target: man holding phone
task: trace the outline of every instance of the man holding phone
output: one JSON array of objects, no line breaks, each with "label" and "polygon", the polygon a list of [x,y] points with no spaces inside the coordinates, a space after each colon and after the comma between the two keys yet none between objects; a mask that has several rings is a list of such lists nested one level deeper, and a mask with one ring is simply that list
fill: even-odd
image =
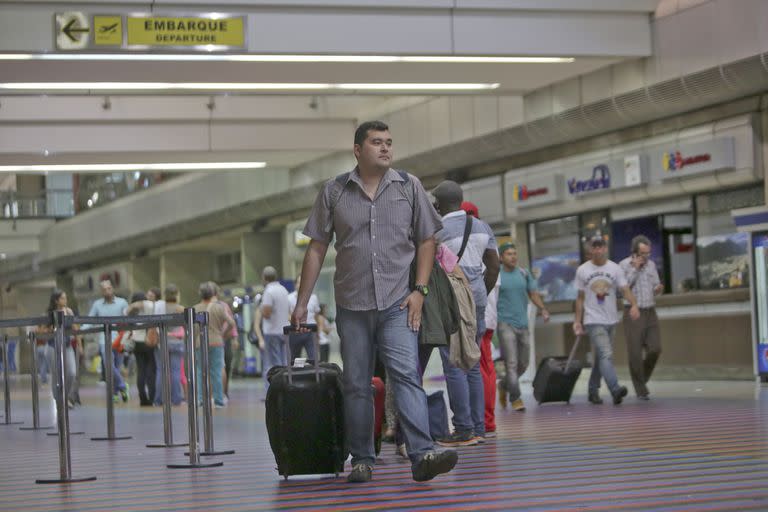
[{"label": "man holding phone", "polygon": [[660,281],[656,266],[651,257],[651,242],[645,235],[634,236],[631,244],[632,254],[619,263],[625,275],[628,285],[635,297],[640,311],[640,317],[633,320],[629,314],[629,306],[626,301],[623,322],[629,362],[630,373],[637,396],[640,400],[649,400],[648,382],[658,360],[661,350],[660,333],[658,319],[655,310],[655,296],[663,292],[664,288]]}]

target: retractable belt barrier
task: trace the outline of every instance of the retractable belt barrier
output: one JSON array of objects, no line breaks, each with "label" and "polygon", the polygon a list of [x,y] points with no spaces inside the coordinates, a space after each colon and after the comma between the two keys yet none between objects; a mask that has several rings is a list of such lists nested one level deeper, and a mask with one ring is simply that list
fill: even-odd
[{"label": "retractable belt barrier", "polygon": [[[114,380],[111,346],[107,347],[106,340],[112,340],[112,329],[128,329],[137,330],[157,327],[159,331],[160,347],[163,364],[163,399],[164,443],[146,446],[157,447],[184,446],[188,444],[174,444],[171,417],[171,392],[170,357],[167,339],[169,327],[183,326],[185,333],[186,365],[189,370],[187,392],[188,401],[189,463],[168,465],[169,468],[200,468],[222,466],[222,462],[200,462],[200,455],[234,454],[234,450],[215,452],[213,444],[213,431],[208,368],[208,319],[207,311],[196,315],[194,309],[186,308],[183,314],[145,315],[138,317],[109,317],[65,316],[63,311],[54,311],[48,316],[0,320],[0,328],[25,327],[36,327],[42,325],[53,325],[54,330],[52,334],[29,332],[26,336],[31,352],[33,427],[21,430],[36,430],[53,427],[41,427],[39,423],[38,376],[35,353],[37,339],[53,339],[55,360],[54,369],[54,399],[56,403],[57,433],[59,444],[60,479],[38,479],[35,483],[69,483],[95,480],[96,476],[73,478],[71,469],[70,430],[66,392],[65,350],[70,336],[103,332],[105,336],[104,362],[107,393],[107,436],[91,439],[96,440],[130,439],[130,435],[119,437],[115,435],[112,395]],[[194,326],[200,324],[201,340],[203,390],[204,416],[205,452],[199,450],[197,382],[194,342]],[[5,401],[5,422],[0,424],[11,424],[10,390],[7,363],[4,367]],[[7,349],[8,337],[4,336],[1,341],[4,360],[7,361]],[[93,326],[75,330],[74,325],[88,325]]]}]

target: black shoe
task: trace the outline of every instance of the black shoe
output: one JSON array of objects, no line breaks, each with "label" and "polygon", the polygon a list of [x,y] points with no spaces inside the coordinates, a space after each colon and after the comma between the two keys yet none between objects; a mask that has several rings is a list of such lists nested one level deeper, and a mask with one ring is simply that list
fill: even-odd
[{"label": "black shoe", "polygon": [[628,389],[624,386],[620,386],[617,391],[617,392],[613,394],[613,403],[614,405],[618,405],[622,403],[623,399],[628,393]]},{"label": "black shoe", "polygon": [[346,480],[351,483],[364,483],[370,481],[372,478],[372,467],[368,465],[360,463],[353,466],[353,467]]},{"label": "black shoe", "polygon": [[595,393],[589,393],[588,397],[588,401],[593,404],[599,405],[603,404],[603,400],[599,397],[599,394]]},{"label": "black shoe", "polygon": [[452,470],[455,466],[458,460],[458,455],[456,451],[451,449],[440,452],[432,452],[428,453],[418,462],[412,468],[412,475],[414,480],[418,482],[428,481],[440,474],[446,473]]},{"label": "black shoe", "polygon": [[478,444],[478,441],[472,433],[468,432],[463,433],[455,432],[445,438],[441,438],[436,441],[440,446],[448,447],[463,446],[472,446]]}]

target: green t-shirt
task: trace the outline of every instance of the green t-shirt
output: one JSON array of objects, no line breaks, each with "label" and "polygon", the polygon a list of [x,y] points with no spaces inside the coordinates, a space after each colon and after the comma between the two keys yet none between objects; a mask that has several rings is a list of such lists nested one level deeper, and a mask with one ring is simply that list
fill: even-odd
[{"label": "green t-shirt", "polygon": [[498,320],[510,324],[514,327],[520,329],[528,328],[528,320],[527,307],[529,298],[528,292],[533,291],[537,291],[537,283],[529,271],[522,269],[518,266],[511,271],[507,271],[502,267],[500,274],[501,278],[497,308],[498,316]]}]

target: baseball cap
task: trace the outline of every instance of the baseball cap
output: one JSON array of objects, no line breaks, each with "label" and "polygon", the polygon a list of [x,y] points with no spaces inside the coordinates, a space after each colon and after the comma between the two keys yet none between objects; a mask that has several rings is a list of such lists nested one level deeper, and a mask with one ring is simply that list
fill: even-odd
[{"label": "baseball cap", "polygon": [[469,201],[463,201],[461,204],[461,209],[465,211],[466,213],[475,217],[479,219],[479,211],[477,206],[473,203]]},{"label": "baseball cap", "polygon": [[589,241],[589,245],[592,247],[599,246],[605,246],[606,244],[606,240],[600,235],[596,235],[592,237],[591,237]]}]

